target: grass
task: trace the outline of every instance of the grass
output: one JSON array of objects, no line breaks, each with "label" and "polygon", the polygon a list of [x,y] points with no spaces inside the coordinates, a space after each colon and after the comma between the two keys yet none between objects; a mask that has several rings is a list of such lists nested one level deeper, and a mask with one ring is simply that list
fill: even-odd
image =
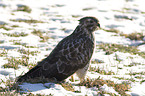
[{"label": "grass", "polygon": [[[103,86],[105,84],[110,87],[113,87],[115,90],[116,91],[123,96],[130,96],[124,92],[129,91],[130,87],[130,85],[126,83],[116,84],[112,81],[108,80],[105,80],[98,78],[94,80],[92,79],[90,79],[86,78],[88,79],[79,84],[79,86],[84,86],[88,88],[95,87],[97,87],[100,92],[101,93],[97,93],[102,95],[105,94],[113,95],[113,96],[117,94],[105,92],[100,89],[102,85]],[[8,86],[6,88],[0,87],[0,95],[3,96],[14,96],[23,95],[25,94],[27,96],[54,96],[51,94],[48,95],[38,94],[35,95],[31,93],[21,93],[18,91],[24,91],[22,90],[21,90],[17,83],[15,83],[15,81],[8,79],[8,80],[4,82],[5,81],[0,82],[5,84],[5,86]],[[71,91],[76,93],[80,93],[80,91],[75,91],[72,84],[68,83],[60,83],[61,86],[68,91]]]},{"label": "grass", "polygon": [[39,47],[28,45],[24,44],[23,46],[27,48],[37,48]]},{"label": "grass", "polygon": [[42,40],[39,41],[41,42],[45,42],[49,39],[51,38],[48,36],[43,36],[43,32],[39,30],[33,30],[33,32],[30,32],[33,34],[40,37]]},{"label": "grass", "polygon": [[90,71],[91,71],[99,73],[103,75],[115,75],[115,73],[111,71],[107,71],[99,68],[98,66],[98,68],[94,67],[91,67],[90,65],[89,70]]},{"label": "grass", "polygon": [[3,29],[7,31],[12,30],[12,29],[20,26],[17,25],[13,25],[9,27],[5,25],[8,25],[6,24],[2,24],[1,26],[0,24],[0,29]]},{"label": "grass", "polygon": [[115,78],[119,80],[124,80],[128,81],[135,82],[135,79],[133,78],[127,78],[114,76],[113,78]]},{"label": "grass", "polygon": [[13,42],[14,45],[21,45],[25,47],[26,48],[37,48],[39,47],[28,45],[25,43],[19,42],[22,40],[11,40],[8,42]]},{"label": "grass", "polygon": [[140,63],[133,62],[128,65],[124,65],[124,67],[130,67],[140,65],[142,64]]},{"label": "grass", "polygon": [[[105,84],[110,87],[113,87],[120,95],[125,96],[130,96],[124,92],[126,92],[129,91],[130,87],[130,85],[126,83],[123,83],[117,84],[114,82],[110,80],[105,80],[99,78],[94,80],[89,79],[78,85],[82,86],[86,86],[87,88],[96,87],[100,90],[103,85]],[[135,54],[139,54],[140,56],[144,56],[144,54],[138,51],[137,47],[121,45],[117,44],[102,44],[104,43],[97,45],[97,48],[104,50],[106,53],[106,55],[108,55],[118,51],[128,53]],[[35,64],[28,64],[28,61],[27,64],[23,61],[25,61],[27,60],[23,58],[27,58],[29,60],[28,56],[30,55],[35,56],[33,55],[37,55],[38,51],[32,51],[24,49],[20,49],[17,51],[21,53],[26,56],[22,58],[17,58],[13,57],[9,58],[8,62],[8,64],[4,65],[7,68],[11,68],[18,69],[18,65],[29,66],[30,70],[34,65]],[[120,80],[125,80],[129,81],[136,82],[135,79],[144,79],[140,76],[135,76],[138,75],[144,75],[145,73],[143,72],[138,72],[140,73],[133,72],[135,73],[131,73],[128,75],[133,75],[136,77],[132,78],[115,77],[118,78]],[[99,73],[102,75],[115,75],[115,73],[111,71],[106,71],[102,69],[98,68],[90,67],[90,69],[88,70],[93,71]],[[76,91],[71,83],[69,83],[65,82],[67,83],[62,83],[60,84],[65,90],[70,91],[77,93],[80,93],[80,91]],[[2,92],[1,91],[0,95],[4,96],[7,95],[21,95],[21,94],[16,92],[10,91],[7,89],[1,88]],[[39,30],[35,30],[31,33],[38,36],[43,36],[43,32]],[[27,46],[26,44],[22,45],[23,44],[18,41],[14,41],[15,43],[16,44],[21,45],[26,47],[24,48],[37,48],[34,46]],[[94,64],[104,63],[104,61],[100,61],[97,59],[95,59],[90,62]],[[112,96],[113,96],[117,95],[113,93],[109,93],[104,91],[100,91],[100,93],[97,93],[102,95],[104,94],[108,94]],[[126,67],[130,67],[138,65],[138,63],[132,63],[129,65],[124,66]],[[30,93],[29,95],[27,92],[27,96],[44,96],[40,94],[35,95]],[[116,54],[115,60],[119,61],[118,57]],[[143,80],[139,82],[142,83],[145,81]],[[6,93],[3,93],[4,89]],[[50,96],[52,96],[51,93]]]},{"label": "grass", "polygon": [[40,37],[40,35],[41,37],[43,32],[39,30],[35,30],[35,28],[32,33],[31,31],[32,34]]},{"label": "grass", "polygon": [[140,85],[141,84],[144,82],[145,82],[145,80],[141,80],[143,81],[140,81]]},{"label": "grass", "polygon": [[116,53],[115,55],[115,59],[114,60],[118,61],[119,63],[124,60],[120,59],[118,55]]},{"label": "grass", "polygon": [[6,57],[7,56],[7,52],[4,48],[1,53],[0,51],[0,57]]},{"label": "grass", "polygon": [[124,13],[124,11],[118,10],[113,10],[111,11],[122,13]]},{"label": "grass", "polygon": [[[33,48],[38,48],[35,46],[30,46],[25,43],[23,44],[22,42],[18,41],[14,41],[13,44],[18,45],[22,45],[19,47],[26,47],[23,49],[18,49],[17,51],[21,53],[24,56],[19,58],[17,57],[10,57],[8,58],[7,50],[0,51],[0,57],[6,57],[6,60],[8,60],[8,63],[4,65],[7,68],[11,68],[18,69],[19,65],[28,66],[28,64],[30,69],[35,65],[33,64],[28,63],[29,59],[29,55],[35,56],[36,55],[40,52],[36,51],[31,51],[26,49]],[[123,96],[125,96],[129,95],[124,92],[129,91],[130,87],[130,85],[126,83],[115,84],[117,83],[110,80],[105,80],[101,78],[97,78],[99,79],[88,79],[81,83],[80,86],[85,86],[88,88],[96,87],[96,89],[100,90],[103,85],[105,84],[110,87],[113,87],[119,94]],[[140,50],[138,50],[138,47],[130,46],[115,44],[102,44],[104,43],[97,45],[98,50],[99,49],[101,49],[106,52],[104,53],[107,55],[109,55],[113,53],[118,51],[126,53],[129,53],[133,55],[137,55],[136,54],[145,58],[145,52],[140,52]],[[18,92],[17,94],[17,87],[13,87],[14,83],[14,81],[9,80],[5,82],[3,80],[2,82],[8,87],[4,88],[0,87],[0,96],[12,96],[23,95]],[[143,40],[144,36],[144,34],[135,32],[130,34],[126,34],[122,33],[117,29],[113,28],[115,29],[103,29],[104,31],[109,32],[115,33],[118,35],[126,37],[124,38],[128,38],[131,40]],[[133,78],[115,77],[112,78],[118,78],[116,79],[120,80],[136,82],[136,79],[140,79],[139,83],[141,83],[145,82],[142,77],[144,77],[145,73],[143,72],[131,72],[126,74]],[[95,67],[97,68],[92,67],[88,70],[96,72],[102,75],[113,75],[117,74],[113,72],[115,70],[109,71],[108,71],[105,69],[100,69],[100,67]],[[39,30],[33,30],[32,34],[40,37],[40,42],[44,42],[48,41],[51,37],[44,35],[45,34],[43,31]],[[12,23],[18,22],[22,22],[30,24],[33,23],[44,23],[45,21],[44,22],[40,20],[30,19],[12,19],[10,20],[14,22]],[[15,12],[9,14],[15,15],[16,11],[20,11],[20,13],[25,13],[23,12],[30,13],[32,12],[32,9],[28,6],[24,5],[22,6],[17,6],[17,8]],[[61,83],[60,85],[66,90],[74,92],[79,92],[75,90],[73,84],[65,82],[66,83]],[[127,69],[126,71],[131,70],[128,68],[132,67],[131,68],[138,66],[143,67],[145,66],[139,66],[143,64],[134,62],[133,63],[127,62],[127,64],[124,64],[123,67]],[[101,61],[97,59],[94,59],[90,62],[97,65],[96,66],[105,66],[107,56],[102,59],[103,60],[105,61]],[[28,35],[29,34],[21,33],[7,33],[1,33],[10,37],[24,37]],[[12,29],[20,26],[18,25],[10,25],[12,26],[5,24],[7,25],[0,25],[0,28],[7,31],[12,30],[14,30]],[[126,8],[124,8],[119,11],[120,10],[113,10],[123,13],[127,13],[127,12],[132,9]],[[112,96],[116,96],[116,94],[110,93],[104,91],[100,91],[100,95],[103,96],[103,94],[108,94]],[[119,64],[121,65],[122,63],[117,55],[114,56],[116,57],[113,57],[116,64],[116,61],[120,62]],[[35,95],[31,93],[27,93],[26,96],[44,96],[46,95],[37,94]],[[86,11],[92,10],[95,8],[88,7],[81,10]],[[72,15],[72,17],[76,18],[80,18],[83,16],[77,15]],[[54,7],[63,7],[63,5],[54,5]],[[61,15],[53,14],[57,17],[64,17]],[[112,63],[114,64],[115,63],[111,61],[109,62],[107,62],[107,64]],[[67,29],[63,28],[60,30],[67,31]],[[123,17],[121,20],[124,18],[125,19],[130,19],[128,18]],[[143,14],[145,14],[145,12],[140,12]],[[45,11],[49,11],[49,9],[47,10],[42,10]],[[52,96],[51,94],[48,96]],[[7,42],[6,40],[4,43],[4,45],[6,41]],[[3,46],[3,44],[0,45]],[[134,59],[133,57],[132,61]],[[109,68],[111,66],[110,64]],[[122,60],[125,61],[127,60]],[[19,88],[18,91],[20,90]],[[1,44],[1,40],[0,42]],[[1,81],[0,83],[1,85]]]},{"label": "grass", "polygon": [[87,80],[81,83],[80,82],[80,86],[86,86],[88,88],[94,87],[101,88],[101,86],[103,86],[105,84],[110,87],[113,87],[115,90],[116,91],[122,96],[126,96],[129,95],[124,92],[129,91],[130,87],[130,85],[126,83],[116,84],[112,81],[108,80],[104,80],[99,78],[92,80],[94,79],[91,79],[87,78]]},{"label": "grass", "polygon": [[[92,80],[94,79],[88,79],[87,77],[87,80],[79,84],[79,86],[84,86],[88,88],[95,87],[96,87],[100,90],[101,86],[103,86],[105,84],[110,87],[113,87],[115,91],[117,91],[120,95],[124,96],[128,96],[130,95],[126,94],[126,91],[129,91],[130,87],[130,85],[126,83],[123,83],[117,84],[112,81],[108,80],[104,80],[99,78]],[[74,92],[79,93],[80,93],[80,91],[76,91],[71,83],[60,83],[60,84],[65,90]],[[94,69],[95,71],[104,75],[112,75],[112,72],[108,73],[102,70],[101,71],[99,67],[98,69]],[[13,93],[10,91],[11,92],[7,91],[9,92],[4,91],[7,93],[0,93],[0,95],[1,95],[3,96],[9,94],[7,95],[12,95],[10,94],[15,95],[16,93],[16,95],[20,93],[14,92]],[[97,93],[102,95],[104,94],[108,94],[112,96],[116,96],[117,95],[113,93],[109,93],[104,91],[100,91],[100,92],[101,93]],[[35,95],[30,93],[30,94],[26,96],[44,96],[40,94]],[[119,80],[125,79],[123,78],[119,78]],[[7,90],[2,88],[1,88],[1,90]],[[144,82],[142,79],[141,83]],[[51,93],[50,96],[52,96]],[[135,77],[138,78],[140,77]],[[127,78],[126,80],[128,80]],[[131,79],[130,80],[131,82]]]},{"label": "grass", "polygon": [[86,11],[93,10],[95,8],[90,8],[92,7],[88,8],[84,8],[81,10]]},{"label": "grass", "polygon": [[23,44],[19,41],[12,41],[14,45],[22,45],[23,46],[27,44]]},{"label": "grass", "polygon": [[16,78],[15,80],[11,80],[9,79],[5,81],[0,82],[3,83],[6,87],[7,88],[0,87],[0,96],[22,96],[20,95],[29,96],[54,96],[50,93],[49,95],[38,94],[26,93],[19,92],[24,90],[21,90],[17,83],[16,82]]},{"label": "grass", "polygon": [[120,31],[116,29],[113,28],[109,29],[103,29],[103,28],[101,29],[107,32],[117,33],[121,32]]},{"label": "grass", "polygon": [[8,63],[4,64],[3,67],[6,68],[11,68],[18,69],[19,68],[18,65],[28,66],[29,64],[28,65],[29,57],[24,56],[21,58],[17,58],[13,57],[7,58],[5,59],[8,60]]},{"label": "grass", "polygon": [[145,12],[142,11],[141,14],[145,14]]},{"label": "grass", "polygon": [[36,95],[31,93],[30,93],[26,96],[52,96],[54,95],[50,93],[49,95],[37,94]]},{"label": "grass", "polygon": [[136,79],[144,79],[140,76],[135,76]]},{"label": "grass", "polygon": [[28,36],[28,34],[23,32],[19,33],[15,33],[17,32],[13,33],[3,33],[1,34],[6,35],[12,37],[23,37]]},{"label": "grass", "polygon": [[16,25],[12,25],[11,27],[15,28],[20,26]]},{"label": "grass", "polygon": [[0,82],[4,84],[5,84],[6,87],[5,88],[1,87],[0,88],[0,96],[17,96],[21,94],[16,92],[19,90],[20,90],[18,86],[15,82],[15,81],[9,79],[5,81]]},{"label": "grass", "polygon": [[8,31],[13,29],[6,27],[6,24],[2,24],[4,25],[0,25],[0,29],[3,29],[7,31]]},{"label": "grass", "polygon": [[92,59],[94,60],[91,60],[91,64],[99,64],[104,63],[104,61],[96,59]]},{"label": "grass", "polygon": [[130,34],[125,34],[121,33],[120,36],[125,36],[125,37],[130,39],[131,40],[143,40],[144,36],[144,34],[143,33],[139,33],[135,32]]},{"label": "grass", "polygon": [[29,13],[31,13],[32,9],[25,5],[20,5],[22,6],[18,6],[17,11],[21,11]]},{"label": "grass", "polygon": [[0,44],[4,43],[4,41],[2,40],[0,40]]},{"label": "grass", "polygon": [[61,86],[68,91],[76,92],[75,91],[73,87],[70,83],[61,83]]},{"label": "grass", "polygon": [[145,75],[145,72],[130,72],[129,75]]},{"label": "grass", "polygon": [[129,38],[131,40],[143,40],[143,39],[145,35],[144,36],[143,32],[141,33],[133,32],[135,33],[125,34],[120,32],[119,30],[111,28],[112,29],[103,29],[103,28],[101,29],[107,32],[110,32],[119,34],[120,36],[124,36],[125,38]]},{"label": "grass", "polygon": [[[6,58],[7,61],[8,59],[8,63],[4,64],[3,67],[6,68],[11,68],[18,69],[19,67],[19,65],[26,66],[28,66],[30,68],[34,66],[36,64],[32,64],[30,63],[29,65],[28,61],[29,63],[29,55],[33,55],[31,56],[38,55],[36,54],[40,52],[36,51],[31,51],[23,49],[19,49],[18,52],[19,52],[23,55],[22,56],[21,58],[16,57],[18,58],[14,57]],[[30,67],[30,65],[31,65],[31,66]]]},{"label": "grass", "polygon": [[[120,10],[113,10],[111,11],[122,13],[132,13],[131,10],[133,9],[129,8],[123,7],[125,8],[123,8]],[[130,19],[128,18],[123,18],[126,19]],[[142,13],[142,12],[141,11],[141,13]]]},{"label": "grass", "polygon": [[6,8],[8,6],[6,4],[0,3],[0,7]]},{"label": "grass", "polygon": [[32,19],[29,20],[25,19],[11,19],[9,20],[15,22],[19,22],[30,23],[28,24],[33,23],[45,23],[42,21],[40,21]]},{"label": "grass", "polygon": [[115,52],[120,51],[118,52],[129,53],[133,55],[136,55],[137,54],[142,57],[145,58],[145,52],[139,52],[140,50],[136,48],[138,47],[132,46],[128,46],[117,44],[106,44],[102,43],[102,44],[97,45],[98,48],[103,50],[104,52],[105,50],[105,55],[109,55]]},{"label": "grass", "polygon": [[24,49],[19,49],[18,52],[20,52],[22,54],[26,54],[27,56],[32,55],[33,56],[38,54],[39,53],[41,52],[37,51],[31,51]]},{"label": "grass", "polygon": [[36,64],[31,63],[27,63],[29,62],[29,57],[30,55],[35,56],[39,53],[41,52],[37,51],[31,51],[28,49],[29,50],[23,49],[18,49],[17,51],[21,53],[22,55],[22,57],[20,58],[15,58],[17,57],[13,58],[15,57],[7,58],[8,62],[9,63],[4,64],[3,67],[6,68],[11,68],[18,69],[19,68],[18,65],[26,66],[30,69],[36,65]]},{"label": "grass", "polygon": [[72,15],[73,18],[77,18],[81,17],[81,15]]}]

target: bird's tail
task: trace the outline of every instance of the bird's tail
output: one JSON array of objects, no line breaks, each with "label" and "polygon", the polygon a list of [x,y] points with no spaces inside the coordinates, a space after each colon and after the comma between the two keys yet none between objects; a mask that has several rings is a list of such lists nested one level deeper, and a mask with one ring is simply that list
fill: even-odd
[{"label": "bird's tail", "polygon": [[22,82],[26,80],[27,78],[27,76],[25,75],[21,76],[19,76],[17,82]]},{"label": "bird's tail", "polygon": [[33,68],[25,74],[23,75],[18,77],[17,82],[23,82],[29,80],[27,79],[32,79],[36,77],[40,77],[40,71],[41,73],[39,66],[36,66]]}]

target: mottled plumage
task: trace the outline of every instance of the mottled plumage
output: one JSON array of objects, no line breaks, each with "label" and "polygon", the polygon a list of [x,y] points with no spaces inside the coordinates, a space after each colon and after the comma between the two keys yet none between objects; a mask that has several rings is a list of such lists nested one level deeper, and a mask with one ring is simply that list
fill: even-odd
[{"label": "mottled plumage", "polygon": [[91,57],[92,56],[95,44],[94,43],[94,38],[93,33],[99,26],[100,28],[99,20],[94,17],[85,17],[79,20],[79,24],[74,31],[74,32],[59,42],[58,44],[53,50],[47,58],[38,63],[38,65],[33,68],[24,75],[19,77],[18,82],[21,82],[31,78],[32,79],[37,77],[46,78],[55,78],[59,81],[61,81],[65,79],[76,72],[79,78],[82,79],[83,79],[85,75],[88,68]]}]

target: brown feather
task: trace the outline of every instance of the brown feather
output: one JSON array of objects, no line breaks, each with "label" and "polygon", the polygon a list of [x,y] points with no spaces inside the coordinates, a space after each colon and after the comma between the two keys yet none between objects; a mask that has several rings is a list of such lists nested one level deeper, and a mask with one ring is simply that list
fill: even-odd
[{"label": "brown feather", "polygon": [[[26,79],[39,77],[50,78],[55,78],[59,81],[61,81],[65,79],[74,73],[78,70],[85,67],[89,62],[93,53],[94,47],[94,40],[93,31],[99,26],[100,28],[99,21],[93,17],[85,17],[80,20],[80,23],[76,28],[73,33],[62,40],[58,43],[58,44],[53,50],[47,58],[38,63],[38,65],[33,68],[23,76],[19,77],[18,82],[25,81]],[[93,20],[93,24],[92,22]]]}]

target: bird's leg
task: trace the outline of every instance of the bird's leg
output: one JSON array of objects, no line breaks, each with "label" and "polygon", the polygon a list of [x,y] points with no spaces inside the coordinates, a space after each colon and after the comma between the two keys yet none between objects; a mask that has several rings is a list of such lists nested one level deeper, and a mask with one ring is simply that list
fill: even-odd
[{"label": "bird's leg", "polygon": [[88,63],[84,68],[77,70],[77,72],[76,73],[80,80],[80,84],[81,83],[83,82],[88,69],[89,65]]},{"label": "bird's leg", "polygon": [[74,81],[74,77],[75,76],[71,75],[71,81],[74,82],[75,80]]},{"label": "bird's leg", "polygon": [[80,84],[83,83],[84,79],[85,78],[81,79],[80,80]]}]

